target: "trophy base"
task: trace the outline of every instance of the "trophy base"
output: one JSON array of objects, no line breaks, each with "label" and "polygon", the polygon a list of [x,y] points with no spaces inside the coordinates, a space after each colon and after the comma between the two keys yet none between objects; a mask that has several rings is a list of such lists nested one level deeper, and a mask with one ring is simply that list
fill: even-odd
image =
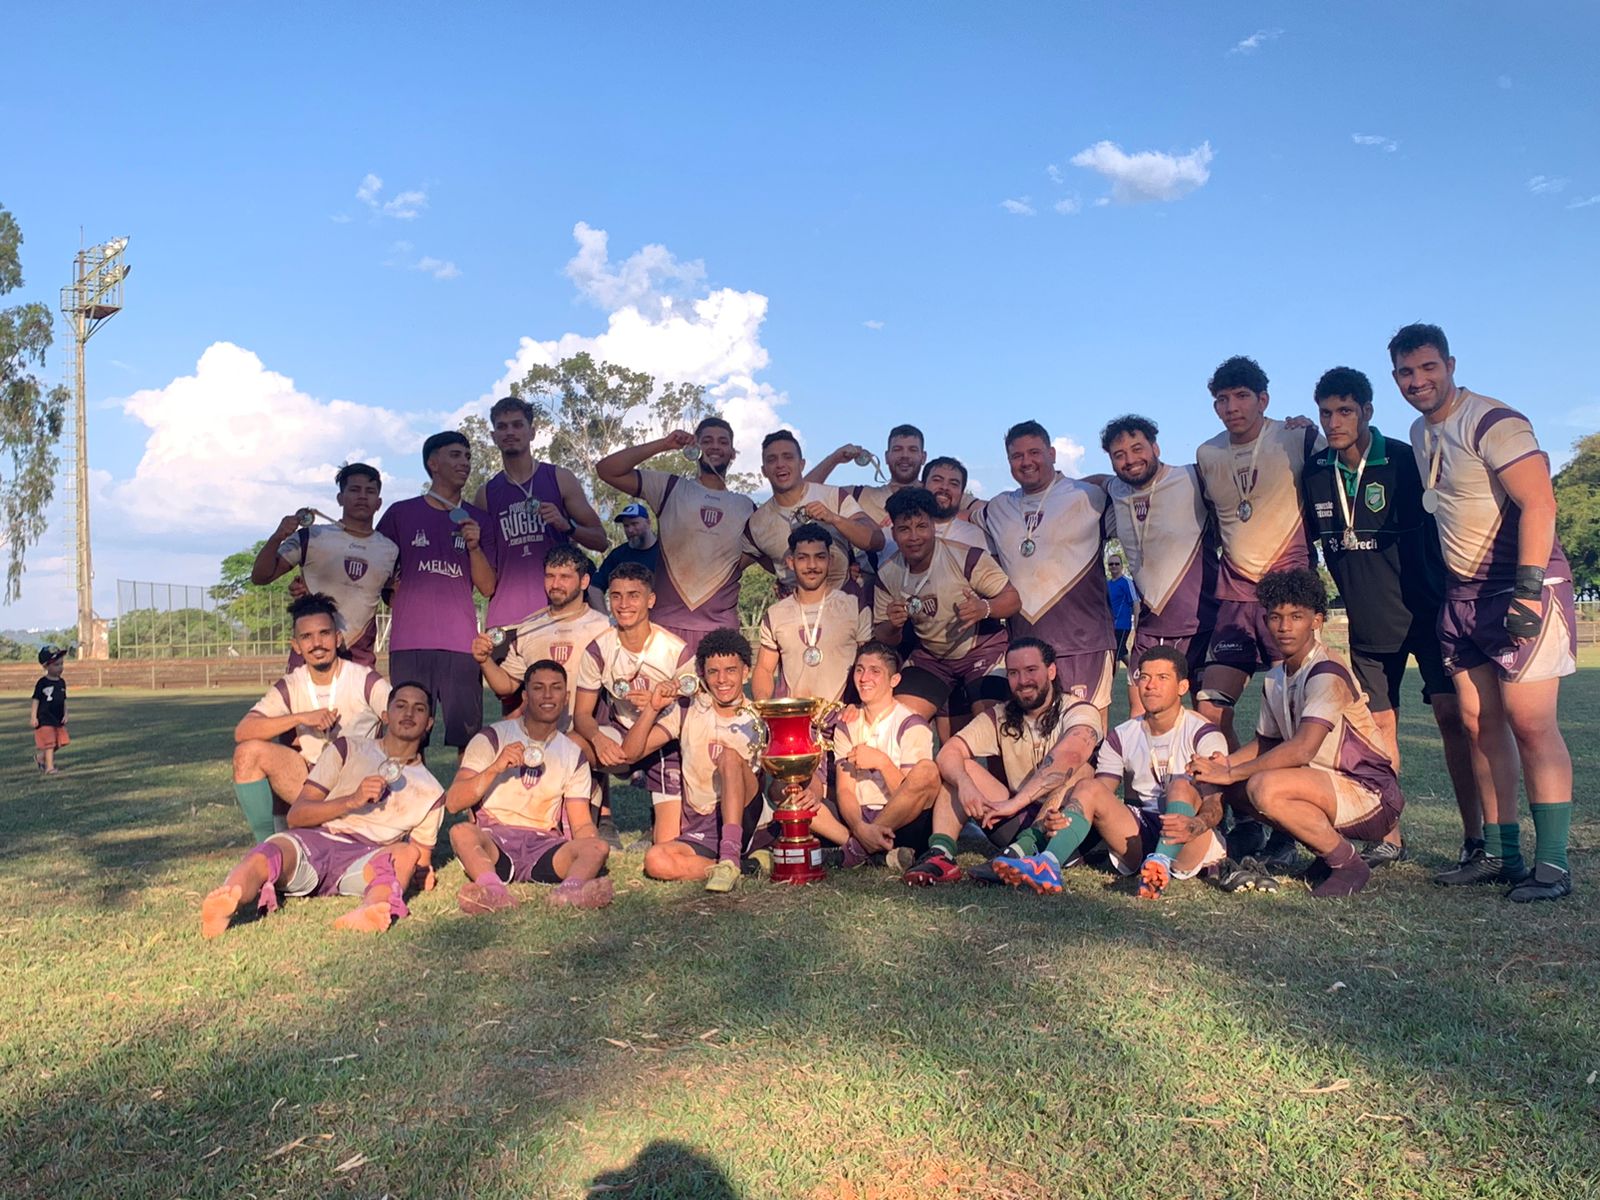
[{"label": "trophy base", "polygon": [[827,872],[822,866],[822,848],[820,842],[810,829],[812,814],[807,811],[780,808],[774,816],[781,830],[771,849],[774,863],[770,878],[773,883],[801,885],[813,883],[825,879]]}]

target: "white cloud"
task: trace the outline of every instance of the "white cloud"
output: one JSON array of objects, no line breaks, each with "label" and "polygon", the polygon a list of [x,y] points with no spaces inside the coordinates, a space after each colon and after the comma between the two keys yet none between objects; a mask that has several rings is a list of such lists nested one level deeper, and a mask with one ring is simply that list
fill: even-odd
[{"label": "white cloud", "polygon": [[357,188],[356,198],[375,215],[388,217],[399,220],[413,220],[428,206],[428,195],[423,189],[404,190],[385,202],[380,199],[385,183],[377,174],[367,173]]},{"label": "white cloud", "polygon": [[1595,194],[1584,199],[1574,200],[1565,206],[1569,209],[1580,209],[1595,205],[1600,203],[1600,194]]},{"label": "white cloud", "polygon": [[1387,153],[1394,153],[1398,148],[1399,143],[1395,140],[1383,135],[1369,135],[1352,133],[1352,142],[1357,145],[1378,147]]},{"label": "white cloud", "polygon": [[1065,177],[1063,172],[1060,167],[1054,164],[1048,164],[1046,168],[1047,175],[1053,183],[1062,184]]},{"label": "white cloud", "polygon": [[1073,438],[1065,435],[1058,435],[1052,439],[1052,445],[1057,453],[1057,469],[1068,476],[1078,476],[1081,472],[1083,460],[1086,454],[1086,447]]},{"label": "white cloud", "polygon": [[411,269],[431,274],[436,280],[447,280],[458,278],[461,273],[455,262],[435,258],[431,256],[424,255],[416,262],[412,264]]},{"label": "white cloud", "polygon": [[1208,141],[1184,155],[1177,156],[1155,151],[1144,151],[1129,155],[1113,142],[1103,140],[1073,156],[1070,161],[1072,165],[1095,171],[1112,181],[1111,199],[1121,203],[1134,203],[1175,200],[1204,185],[1209,177],[1209,165],[1214,156]]},{"label": "white cloud", "polygon": [[1563,191],[1569,183],[1569,179],[1562,177],[1549,177],[1541,174],[1531,177],[1526,184],[1528,190],[1534,194],[1554,194]]},{"label": "white cloud", "polygon": [[406,496],[422,470],[414,455],[425,435],[414,426],[415,418],[379,407],[337,400],[325,401],[301,392],[290,378],[267,369],[255,353],[228,342],[216,342],[203,352],[192,375],[181,376],[160,389],[140,390],[120,403],[124,412],[150,431],[134,476],[107,489],[107,505],[137,532],[172,537],[175,527],[233,536],[261,536],[282,515],[318,496],[331,496],[333,474],[341,462],[358,458],[382,467],[386,458],[404,461],[408,481],[393,481],[385,488],[391,498]]},{"label": "white cloud", "polygon": [[1080,212],[1082,208],[1081,200],[1075,195],[1055,202],[1053,208],[1056,213],[1065,216],[1074,215]]},{"label": "white cloud", "polygon": [[1283,29],[1261,29],[1235,44],[1229,51],[1229,55],[1245,55],[1252,54],[1268,41],[1275,40],[1283,34]]},{"label": "white cloud", "polygon": [[480,403],[504,394],[534,365],[552,365],[584,350],[601,360],[651,374],[659,385],[686,382],[705,387],[707,397],[733,425],[743,468],[753,470],[759,439],[782,423],[777,413],[788,397],[757,377],[769,364],[769,354],[761,342],[761,328],[767,315],[768,297],[758,292],[704,286],[705,268],[699,261],[681,261],[660,245],[647,246],[616,264],[609,259],[607,233],[580,222],[572,230],[579,249],[565,269],[583,297],[608,310],[606,330],[592,336],[570,332],[545,340],[525,335],[503,373]]},{"label": "white cloud", "polygon": [[1030,195],[1019,198],[1009,198],[1002,201],[999,206],[1010,214],[1029,217],[1034,216],[1036,211],[1032,204]]},{"label": "white cloud", "polygon": [[347,214],[339,213],[341,214],[334,214],[329,218],[333,223],[340,224],[349,224],[353,219]]},{"label": "white cloud", "polygon": [[704,264],[698,260],[681,262],[660,244],[648,244],[618,264],[609,262],[607,231],[594,229],[580,221],[573,230],[579,245],[578,253],[566,264],[565,272],[586,299],[598,307],[610,311],[643,303],[657,304],[694,293],[703,287],[706,274]]},{"label": "white cloud", "polygon": [[882,330],[886,324],[882,320],[870,319],[863,322],[863,325],[867,328],[875,331]]}]

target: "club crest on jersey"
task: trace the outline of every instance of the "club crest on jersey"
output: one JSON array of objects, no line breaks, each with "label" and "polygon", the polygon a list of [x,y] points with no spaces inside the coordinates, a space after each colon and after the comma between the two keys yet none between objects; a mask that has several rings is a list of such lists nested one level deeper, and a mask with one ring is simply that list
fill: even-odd
[{"label": "club crest on jersey", "polygon": [[537,786],[545,771],[545,767],[542,763],[534,767],[524,766],[520,769],[520,780],[525,789],[531,789]]},{"label": "club crest on jersey", "polygon": [[549,657],[554,661],[564,664],[569,660],[573,648],[571,643],[554,643],[548,647]]},{"label": "club crest on jersey", "polygon": [[1238,489],[1242,495],[1253,491],[1258,477],[1258,472],[1249,468],[1240,468],[1235,471]]},{"label": "club crest on jersey", "polygon": [[1068,694],[1072,696],[1075,700],[1086,700],[1088,695],[1088,689],[1087,685],[1081,684],[1074,684],[1066,689]]},{"label": "club crest on jersey", "polygon": [[347,576],[352,582],[361,580],[367,572],[368,564],[362,559],[347,556],[344,560],[344,569]]},{"label": "club crest on jersey", "polygon": [[931,596],[921,597],[920,615],[930,618],[937,617],[939,606],[937,597]]},{"label": "club crest on jersey", "polygon": [[1374,513],[1381,511],[1385,507],[1386,499],[1385,486],[1381,483],[1373,482],[1366,485],[1364,494],[1366,507]]},{"label": "club crest on jersey", "polygon": [[700,513],[704,526],[709,529],[715,528],[721,521],[723,517],[723,511],[713,506],[701,506]]},{"label": "club crest on jersey", "polygon": [[1134,497],[1131,502],[1132,511],[1136,520],[1142,523],[1147,520],[1150,506],[1149,497]]},{"label": "club crest on jersey", "polygon": [[708,753],[713,765],[718,761],[725,747],[720,741],[718,742],[712,742],[708,747]]},{"label": "club crest on jersey", "polygon": [[431,545],[425,530],[419,529],[411,541],[412,547],[426,548]]}]

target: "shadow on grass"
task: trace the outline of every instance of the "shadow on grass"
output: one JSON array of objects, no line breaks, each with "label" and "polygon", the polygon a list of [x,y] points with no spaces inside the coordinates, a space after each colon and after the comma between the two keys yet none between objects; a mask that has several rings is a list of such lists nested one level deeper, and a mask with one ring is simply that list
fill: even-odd
[{"label": "shadow on grass", "polygon": [[602,1172],[589,1182],[588,1196],[607,1194],[630,1200],[667,1200],[680,1197],[684,1200],[739,1200],[739,1195],[719,1167],[709,1157],[679,1142],[663,1140],[651,1142],[628,1166],[614,1171]]}]

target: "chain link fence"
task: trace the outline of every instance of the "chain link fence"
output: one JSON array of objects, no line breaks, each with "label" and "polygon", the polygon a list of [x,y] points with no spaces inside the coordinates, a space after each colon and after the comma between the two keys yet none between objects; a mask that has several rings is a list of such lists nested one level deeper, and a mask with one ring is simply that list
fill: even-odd
[{"label": "chain link fence", "polygon": [[216,588],[156,582],[117,580],[117,614],[108,633],[109,657],[132,659],[240,657],[285,654],[290,636],[290,620],[280,598],[248,593],[220,600]]}]

